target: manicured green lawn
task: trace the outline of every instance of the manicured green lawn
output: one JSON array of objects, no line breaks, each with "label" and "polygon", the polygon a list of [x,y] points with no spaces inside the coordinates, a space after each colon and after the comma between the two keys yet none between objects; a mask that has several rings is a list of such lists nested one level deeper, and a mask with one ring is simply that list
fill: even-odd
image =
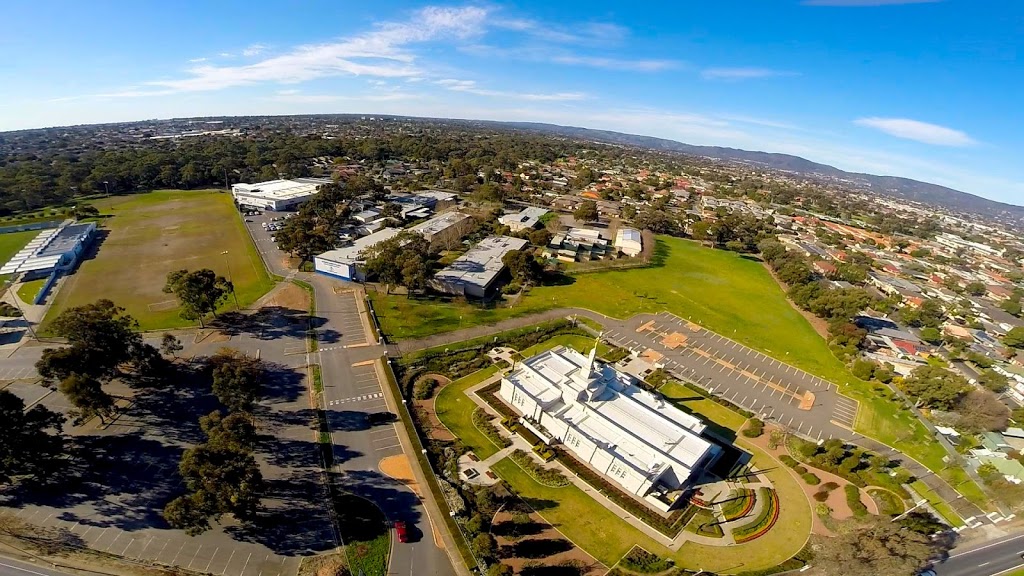
[{"label": "manicured green lawn", "polygon": [[[942,470],[945,451],[911,412],[902,408],[898,402],[873,391],[872,385],[854,378],[800,313],[790,305],[781,289],[761,263],[733,252],[710,249],[683,239],[658,236],[658,265],[648,268],[583,274],[572,277],[569,285],[535,287],[512,308],[482,309],[463,303],[409,300],[402,296],[372,295],[385,332],[398,339],[412,338],[496,321],[558,307],[583,307],[616,318],[627,318],[640,313],[666,310],[839,385],[842,392],[861,402],[855,429],[906,453],[934,471]],[[953,482],[967,498],[986,509],[990,504],[979,487],[962,476],[962,471],[943,471],[943,477]]]},{"label": "manicured green lawn", "polygon": [[683,409],[694,413],[733,431],[738,431],[747,420],[744,416],[709,399],[700,396],[679,383],[669,382],[662,386],[658,391]]},{"label": "manicured green lawn", "polygon": [[498,452],[499,448],[474,426],[472,419],[472,413],[477,405],[465,394],[465,390],[477,384],[498,373],[498,366],[491,366],[455,381],[443,387],[435,399],[435,411],[440,421],[465,444],[473,450],[479,458],[484,459]]},{"label": "manicured green lawn", "polygon": [[964,522],[956,512],[933,491],[920,481],[916,481],[910,485],[921,497],[927,500],[936,511],[950,526],[955,527],[963,526]]},{"label": "manicured green lawn", "polygon": [[[56,296],[46,320],[50,320],[66,308],[93,302],[100,298],[109,298],[138,320],[143,330],[189,326],[195,323],[180,318],[173,296],[162,291],[168,273],[175,270],[209,268],[233,281],[239,303],[243,307],[252,303],[272,288],[273,284],[229,195],[220,191],[206,190],[191,191],[169,190],[129,196],[105,198],[93,203],[105,217],[100,220],[101,230],[109,234],[102,241],[95,257],[84,261]],[[234,301],[230,297],[222,309],[234,309]]]},{"label": "manicured green lawn", "polygon": [[27,304],[32,304],[35,297],[47,280],[47,278],[41,278],[25,282],[19,287],[17,294],[20,300]]}]

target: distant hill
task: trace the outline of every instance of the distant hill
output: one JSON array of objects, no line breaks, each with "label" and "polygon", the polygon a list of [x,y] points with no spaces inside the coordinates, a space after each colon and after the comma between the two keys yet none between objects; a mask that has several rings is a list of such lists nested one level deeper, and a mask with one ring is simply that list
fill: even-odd
[{"label": "distant hill", "polygon": [[518,122],[492,122],[513,129],[538,132],[607,143],[634,146],[762,166],[771,169],[790,172],[825,181],[843,181],[850,185],[887,196],[912,200],[944,207],[955,211],[975,213],[1002,219],[1019,220],[1024,219],[1024,207],[1003,203],[935,184],[899,177],[849,172],[827,165],[814,162],[801,157],[786,154],[752,151],[723,147],[692,145],[666,139],[608,131],[540,123]]}]

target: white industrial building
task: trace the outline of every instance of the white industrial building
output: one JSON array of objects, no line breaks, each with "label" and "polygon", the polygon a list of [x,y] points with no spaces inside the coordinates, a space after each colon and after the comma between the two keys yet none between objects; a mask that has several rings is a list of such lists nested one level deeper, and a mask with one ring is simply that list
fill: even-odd
[{"label": "white industrial building", "polygon": [[513,213],[502,215],[499,219],[500,223],[509,227],[512,232],[517,232],[526,229],[530,229],[535,227],[539,221],[539,219],[548,213],[549,209],[538,207],[528,207],[517,213]]},{"label": "white industrial building", "polygon": [[588,357],[570,348],[559,347],[524,360],[500,382],[500,397],[522,415],[522,423],[547,442],[560,444],[577,458],[629,492],[658,509],[668,510],[685,491],[699,480],[703,471],[721,455],[723,449],[702,437],[706,426],[698,419],[674,407],[663,399],[636,386],[633,377],[595,360],[596,347]]},{"label": "white industrial building", "polygon": [[356,240],[349,246],[328,251],[314,257],[314,268],[316,272],[335,277],[348,281],[365,281],[365,276],[360,266],[365,260],[362,253],[367,249],[379,243],[394,237],[403,231],[399,228],[384,228],[374,233]]},{"label": "white industrial building", "polygon": [[619,228],[616,232],[614,246],[622,253],[627,256],[634,257],[642,253],[643,247],[642,235],[640,231],[632,228]]},{"label": "white industrial building", "polygon": [[302,178],[290,180],[274,180],[265,182],[250,184],[243,183],[233,184],[231,188],[234,199],[239,204],[257,207],[265,210],[280,211],[291,209],[317,194],[322,185],[330,183],[330,179]]},{"label": "white industrial building", "polygon": [[457,259],[450,265],[435,274],[432,285],[435,289],[450,294],[480,298],[485,297],[505,268],[502,257],[512,250],[520,250],[528,245],[528,240],[504,236],[486,238]]},{"label": "white industrial building", "polygon": [[0,275],[15,274],[25,274],[25,280],[49,275],[56,271],[70,270],[75,266],[93,238],[96,228],[95,222],[79,224],[68,221],[56,229],[44,230],[17,253],[0,269]]}]

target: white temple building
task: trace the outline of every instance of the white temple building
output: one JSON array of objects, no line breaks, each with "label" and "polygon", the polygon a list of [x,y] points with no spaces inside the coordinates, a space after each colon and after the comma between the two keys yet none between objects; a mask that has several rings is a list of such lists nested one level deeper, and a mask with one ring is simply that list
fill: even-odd
[{"label": "white temple building", "polygon": [[561,443],[567,450],[628,492],[663,510],[670,508],[675,495],[693,485],[722,452],[720,447],[701,436],[706,427],[701,421],[637,386],[635,378],[595,360],[596,348],[587,356],[566,347],[559,347],[522,361],[501,382],[500,397],[523,415],[522,423],[550,443]]}]

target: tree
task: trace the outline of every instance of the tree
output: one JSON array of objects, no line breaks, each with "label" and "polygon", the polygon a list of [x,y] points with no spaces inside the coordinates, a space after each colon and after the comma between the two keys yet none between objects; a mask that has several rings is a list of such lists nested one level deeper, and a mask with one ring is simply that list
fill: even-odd
[{"label": "tree", "polygon": [[979,281],[972,281],[966,285],[965,290],[967,293],[973,296],[982,296],[986,294],[987,288],[985,284]]},{"label": "tree", "polygon": [[968,433],[975,433],[1005,429],[1010,417],[1010,410],[993,392],[986,390],[979,390],[975,389],[960,397],[956,407],[959,416],[956,427],[961,430]]},{"label": "tree", "polygon": [[214,511],[213,505],[206,501],[205,493],[191,493],[174,499],[166,505],[162,512],[164,519],[173,527],[184,530],[188,535],[195,536],[204,532],[210,528],[209,520]]},{"label": "tree", "polygon": [[531,244],[535,246],[542,247],[547,246],[550,242],[552,238],[552,233],[546,229],[539,229],[531,232],[530,233],[528,238]]},{"label": "tree", "polygon": [[429,242],[416,232],[404,231],[396,236],[378,243],[366,249],[363,253],[364,262],[363,269],[368,278],[373,278],[386,285],[386,292],[390,293],[391,286],[397,284],[413,290],[425,288],[430,269]]},{"label": "tree", "polygon": [[871,379],[878,365],[878,364],[870,360],[860,359],[855,360],[851,369],[851,373],[857,378],[865,381]]},{"label": "tree", "polygon": [[938,345],[942,343],[943,339],[942,333],[936,328],[930,326],[921,329],[920,332],[921,339],[933,345]]},{"label": "tree", "polygon": [[537,262],[531,252],[522,250],[513,250],[506,253],[502,258],[502,262],[509,270],[512,275],[514,280],[522,284],[538,282],[542,273],[542,268]]},{"label": "tree", "polygon": [[927,407],[943,410],[951,410],[963,394],[969,390],[969,386],[961,376],[942,368],[933,366],[922,366],[915,369],[902,383],[902,388],[907,395],[917,400]]},{"label": "tree", "polygon": [[1007,313],[1017,317],[1021,317],[1023,313],[1020,299],[1014,298],[1009,298],[1011,299],[1004,300],[999,303],[999,307]]},{"label": "tree", "polygon": [[487,576],[514,576],[514,570],[511,566],[499,562],[491,565],[488,568]]},{"label": "tree", "polygon": [[475,536],[472,542],[472,550],[475,556],[482,558],[491,559],[495,557],[497,553],[497,543],[494,537],[489,533],[482,533]]},{"label": "tree", "polygon": [[113,397],[106,393],[102,388],[99,380],[89,375],[83,375],[72,373],[60,382],[59,389],[75,409],[76,420],[83,421],[95,417],[99,417],[101,421],[105,423],[107,418],[113,414],[114,402]]},{"label": "tree", "polygon": [[20,397],[6,390],[0,390],[0,484],[8,483],[18,477],[28,477],[41,480],[59,470],[61,466],[59,460],[64,452],[64,440],[61,434],[64,421],[64,417],[39,404],[25,411],[25,403]]},{"label": "tree", "polygon": [[140,359],[151,348],[143,342],[135,319],[124,313],[124,309],[116,306],[110,300],[102,299],[95,303],[66,309],[51,323],[51,330],[58,336],[64,337],[70,346],[63,349],[46,349],[36,366],[41,375],[51,381],[61,381],[73,372],[101,379],[109,379],[119,374],[119,366]]},{"label": "tree", "polygon": [[941,549],[942,544],[923,534],[905,529],[902,525],[892,522],[887,518],[873,517],[863,521],[850,521],[840,524],[837,536],[829,538],[818,538],[815,543],[814,566],[828,576],[874,576],[882,574],[889,576],[915,576]]},{"label": "tree", "polygon": [[382,207],[380,215],[384,218],[400,218],[402,213],[402,209],[401,205],[395,202],[389,202]]},{"label": "tree", "polygon": [[233,285],[222,276],[216,275],[211,269],[202,269],[192,272],[182,269],[177,271],[169,273],[163,291],[167,293],[172,293],[178,298],[182,309],[181,316],[186,319],[199,320],[201,327],[204,327],[203,317],[210,312],[216,317],[216,309],[234,290]]},{"label": "tree", "polygon": [[256,430],[253,424],[253,415],[243,412],[234,412],[224,415],[219,411],[215,411],[200,418],[200,428],[207,437],[207,443],[212,446],[251,451],[256,441]]},{"label": "tree", "polygon": [[1003,344],[1009,347],[1021,349],[1024,348],[1024,327],[1017,326],[1010,329],[1003,339]]},{"label": "tree", "polygon": [[177,352],[183,351],[183,346],[178,338],[172,334],[168,333],[164,333],[161,340],[161,350],[163,354],[176,357]]},{"label": "tree", "polygon": [[211,371],[213,380],[213,391],[220,402],[233,411],[249,411],[259,395],[265,370],[265,365],[262,361],[245,355],[235,350],[229,349],[222,349],[216,354],[207,359],[206,364]]},{"label": "tree", "polygon": [[178,469],[192,495],[201,505],[196,507],[196,512],[204,512],[215,518],[224,513],[230,513],[243,520],[250,520],[255,518],[264,488],[264,482],[256,460],[250,452],[233,447],[202,444],[185,451]]},{"label": "tree", "polygon": [[979,374],[978,383],[987,389],[995,393],[1001,393],[1007,390],[1009,382],[1008,378],[1002,374],[992,369],[985,369]]},{"label": "tree", "polygon": [[576,220],[580,222],[592,222],[598,220],[598,211],[596,202],[592,200],[583,200],[574,211],[573,215]]}]

